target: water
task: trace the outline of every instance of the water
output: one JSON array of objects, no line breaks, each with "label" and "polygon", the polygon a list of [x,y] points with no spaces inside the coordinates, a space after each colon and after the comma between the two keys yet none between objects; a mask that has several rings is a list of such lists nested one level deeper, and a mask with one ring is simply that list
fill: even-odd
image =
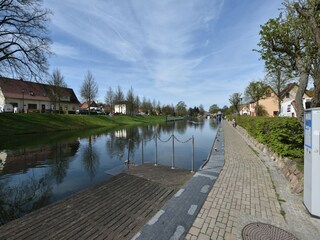
[{"label": "water", "polygon": [[[216,134],[216,124],[208,119],[198,123],[193,122],[179,122],[135,127],[105,131],[100,129],[72,132],[51,133],[46,136],[30,135],[8,138],[0,138],[0,225],[48,204],[54,202],[83,189],[97,184],[125,170],[126,166],[125,161],[129,159],[131,163],[142,164],[142,142],[143,144],[143,162],[154,163],[156,154],[156,142],[157,144],[157,164],[171,166],[173,153],[172,148],[174,143],[174,157],[175,167],[191,169],[192,155],[192,142],[190,138],[194,136],[195,169],[198,169],[207,158]],[[172,144],[172,138],[168,141],[173,133],[176,138]]]}]

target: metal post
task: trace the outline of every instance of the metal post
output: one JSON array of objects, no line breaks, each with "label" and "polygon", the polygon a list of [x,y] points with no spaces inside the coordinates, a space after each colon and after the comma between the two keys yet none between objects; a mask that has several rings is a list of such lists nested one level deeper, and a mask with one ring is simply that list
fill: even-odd
[{"label": "metal post", "polygon": [[130,146],[130,140],[129,138],[128,145],[128,152],[127,159],[128,165],[130,161],[129,160]]},{"label": "metal post", "polygon": [[172,133],[172,165],[171,169],[175,169],[174,158],[174,136]]},{"label": "metal post", "polygon": [[22,98],[23,96],[22,103],[22,111],[24,114],[24,88],[22,91]]},{"label": "metal post", "polygon": [[192,136],[192,165],[191,172],[194,172],[194,136]]},{"label": "metal post", "polygon": [[142,164],[144,164],[144,140],[142,140]]},{"label": "metal post", "polygon": [[157,138],[158,138],[156,134],[155,140],[155,144],[156,148],[155,151],[155,164],[153,165],[157,166],[158,165],[157,162]]}]

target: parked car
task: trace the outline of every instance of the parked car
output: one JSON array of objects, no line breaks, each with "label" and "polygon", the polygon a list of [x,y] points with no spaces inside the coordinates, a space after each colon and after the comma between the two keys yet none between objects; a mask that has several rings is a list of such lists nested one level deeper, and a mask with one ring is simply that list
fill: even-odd
[{"label": "parked car", "polygon": [[14,112],[14,108],[12,104],[3,104],[5,105],[0,105],[0,112],[9,112],[13,113]]}]

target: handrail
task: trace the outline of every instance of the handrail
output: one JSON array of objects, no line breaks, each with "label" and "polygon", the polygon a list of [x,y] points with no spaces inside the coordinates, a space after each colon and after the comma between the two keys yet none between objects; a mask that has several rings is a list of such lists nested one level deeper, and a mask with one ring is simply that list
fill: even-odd
[{"label": "handrail", "polygon": [[[191,141],[192,141],[192,147],[191,172],[194,172],[194,136],[191,137],[185,141],[180,140],[173,134],[166,140],[162,140],[158,135],[154,135],[152,138],[145,140],[144,139],[140,142],[142,143],[141,150],[142,148],[142,153],[141,157],[142,165],[144,162],[144,142],[155,140],[155,161],[154,165],[157,166],[158,164],[158,140],[163,143],[166,143],[172,140],[172,158],[171,169],[175,169],[175,156],[174,152],[175,146],[174,147],[175,140],[180,143],[183,144],[187,143]],[[130,140],[133,144],[134,142],[134,140],[130,139],[128,141],[128,157],[127,162],[130,162],[129,158],[130,154]]]}]

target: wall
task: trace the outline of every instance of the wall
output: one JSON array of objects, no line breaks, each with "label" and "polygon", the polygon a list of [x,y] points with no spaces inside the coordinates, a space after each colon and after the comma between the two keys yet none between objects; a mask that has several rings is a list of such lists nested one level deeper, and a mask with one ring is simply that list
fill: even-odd
[{"label": "wall", "polygon": [[269,117],[270,116],[274,116],[274,112],[276,111],[280,111],[278,109],[278,103],[277,98],[274,92],[270,90],[271,92],[271,96],[269,97],[265,97],[265,98],[260,100],[259,103],[259,105],[263,106],[266,111],[267,111]]},{"label": "wall", "polygon": [[2,105],[2,107],[5,103],[5,99],[1,89],[0,87],[0,105]]}]

